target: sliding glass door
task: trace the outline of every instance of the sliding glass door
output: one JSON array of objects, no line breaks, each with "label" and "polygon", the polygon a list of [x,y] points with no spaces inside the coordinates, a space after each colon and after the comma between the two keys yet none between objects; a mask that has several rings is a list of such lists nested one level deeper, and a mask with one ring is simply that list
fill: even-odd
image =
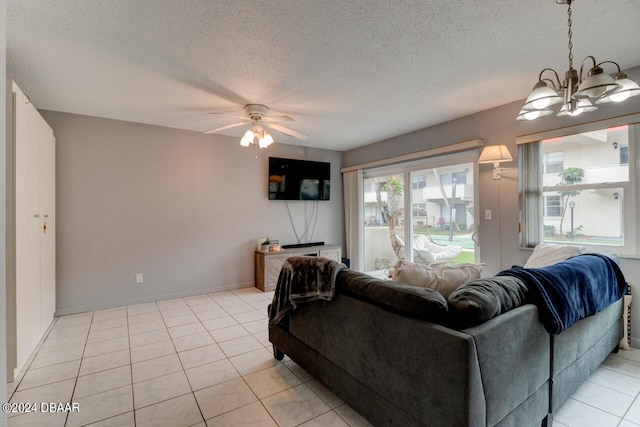
[{"label": "sliding glass door", "polygon": [[364,265],[365,272],[381,275],[399,259],[405,259],[429,265],[475,261],[475,247],[472,237],[475,230],[476,219],[474,210],[477,169],[475,165],[475,157],[468,155],[447,156],[363,171]]}]

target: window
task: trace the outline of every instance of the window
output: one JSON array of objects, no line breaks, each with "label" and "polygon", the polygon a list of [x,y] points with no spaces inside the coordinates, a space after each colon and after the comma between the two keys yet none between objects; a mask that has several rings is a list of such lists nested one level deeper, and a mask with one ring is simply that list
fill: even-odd
[{"label": "window", "polygon": [[564,153],[561,151],[555,152],[544,153],[544,173],[549,174],[562,172],[563,168]]},{"label": "window", "polygon": [[604,123],[579,126],[572,134],[570,129],[564,129],[567,133],[534,140],[519,141],[519,167],[522,172],[519,182],[522,228],[520,244],[524,247],[531,247],[540,242],[574,243],[586,246],[591,250],[607,250],[623,255],[639,255],[637,221],[624,221],[625,215],[628,219],[637,217],[638,167],[636,148],[640,142],[640,124],[616,125],[597,129]]},{"label": "window", "polygon": [[620,147],[620,165],[628,165],[629,161],[629,149],[628,145],[626,145]]},{"label": "window", "polygon": [[446,174],[441,174],[441,181],[442,185],[451,186],[455,179],[455,184],[466,184],[467,172],[469,171],[462,171],[458,172],[454,172]]},{"label": "window", "polygon": [[562,196],[544,196],[544,216],[551,217],[558,217],[562,216]]},{"label": "window", "polygon": [[372,190],[364,192],[362,203],[363,221],[363,260],[362,271],[379,274],[396,263],[401,258],[429,264],[446,258],[435,258],[441,255],[431,245],[451,249],[445,253],[456,253],[454,261],[458,263],[476,262],[475,243],[472,238],[476,221],[474,214],[477,168],[477,151],[397,164],[385,167],[365,169],[362,174],[363,188]]},{"label": "window", "polygon": [[412,180],[412,188],[415,189],[421,189],[426,187],[426,176],[424,175],[417,175],[419,176],[414,176]]},{"label": "window", "polygon": [[414,213],[414,217],[425,217],[428,215],[426,214],[427,204],[425,203],[414,203],[413,205]]}]

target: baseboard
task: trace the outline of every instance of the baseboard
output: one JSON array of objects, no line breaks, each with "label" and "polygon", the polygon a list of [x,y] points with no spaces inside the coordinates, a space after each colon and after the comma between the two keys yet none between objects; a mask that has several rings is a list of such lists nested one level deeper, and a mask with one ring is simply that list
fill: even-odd
[{"label": "baseboard", "polygon": [[205,294],[229,291],[234,290],[254,287],[254,282],[247,282],[236,284],[217,287],[203,288],[192,290],[185,290],[176,292],[166,293],[137,298],[119,300],[106,303],[99,303],[80,306],[69,307],[57,309],[54,316],[60,316],[119,307],[129,305],[139,304],[157,301]]},{"label": "baseboard", "polygon": [[630,346],[637,349],[640,349],[640,338],[637,338],[631,337],[630,342]]}]

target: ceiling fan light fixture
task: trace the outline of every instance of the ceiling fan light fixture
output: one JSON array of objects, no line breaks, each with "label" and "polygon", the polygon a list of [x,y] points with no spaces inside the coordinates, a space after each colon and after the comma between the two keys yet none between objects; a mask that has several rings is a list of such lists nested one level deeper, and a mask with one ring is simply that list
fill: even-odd
[{"label": "ceiling fan light fixture", "polygon": [[240,142],[241,146],[245,147],[249,147],[249,145],[253,143],[255,137],[254,132],[250,129],[244,133],[244,134]]},{"label": "ceiling fan light fixture", "polygon": [[274,142],[273,138],[268,132],[264,131],[263,130],[263,135],[259,140],[259,147],[262,148],[266,148]]},{"label": "ceiling fan light fixture", "polygon": [[[266,127],[278,131],[286,135],[302,140],[306,139],[307,135],[277,123],[283,121],[293,122],[295,120],[290,117],[285,115],[277,116],[268,116],[269,108],[261,104],[246,104],[244,108],[247,118],[240,118],[242,121],[209,130],[204,132],[206,134],[216,133],[239,126],[245,126],[249,123],[250,127],[243,135],[240,141],[241,146],[248,147],[252,144],[256,144],[256,147],[265,148],[271,145],[274,141],[272,135],[264,129]],[[213,114],[227,114],[223,113],[210,113]]]}]

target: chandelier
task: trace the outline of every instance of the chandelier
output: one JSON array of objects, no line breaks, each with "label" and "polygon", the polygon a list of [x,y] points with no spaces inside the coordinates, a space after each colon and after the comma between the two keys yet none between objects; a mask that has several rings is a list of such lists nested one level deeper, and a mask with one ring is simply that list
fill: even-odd
[{"label": "chandelier", "polygon": [[[556,4],[568,4],[568,29],[569,69],[565,72],[565,79],[561,82],[558,74],[553,68],[545,68],[540,72],[538,80],[517,116],[516,120],[533,120],[555,113],[550,107],[562,103],[558,116],[576,116],[582,113],[597,110],[597,105],[615,102],[621,102],[631,97],[640,95],[640,86],[622,72],[619,65],[613,61],[605,61],[598,63],[593,56],[587,56],[583,61],[578,72],[573,66],[571,5],[574,0],[556,0]],[[603,69],[605,65],[614,66],[617,70],[613,76],[605,73]],[[583,67],[590,62],[592,66],[588,71],[586,76],[583,80]]]}]

